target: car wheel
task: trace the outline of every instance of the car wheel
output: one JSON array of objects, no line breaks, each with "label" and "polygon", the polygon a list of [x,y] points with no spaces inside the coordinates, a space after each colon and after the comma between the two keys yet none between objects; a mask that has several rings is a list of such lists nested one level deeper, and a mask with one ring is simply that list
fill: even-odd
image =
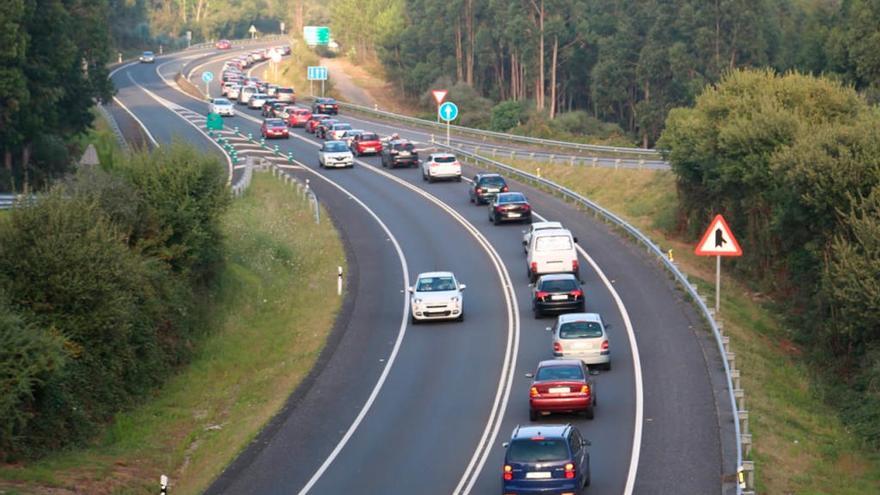
[{"label": "car wheel", "polygon": [[433,176],[429,174],[428,175],[428,181],[429,183],[433,183],[435,180]]},{"label": "car wheel", "polygon": [[609,362],[604,364],[603,369],[606,371],[610,371],[612,367],[610,360]]},{"label": "car wheel", "polygon": [[460,322],[464,321],[464,313],[462,312],[456,319],[456,321]]},{"label": "car wheel", "polygon": [[415,314],[411,314],[411,323],[414,325],[416,325],[420,323],[420,320],[417,319],[414,315]]},{"label": "car wheel", "polygon": [[428,180],[426,175],[424,173],[423,171],[422,176],[423,181],[427,181]]},{"label": "car wheel", "polygon": [[591,475],[590,477],[588,473],[588,475],[585,480],[584,486],[587,487],[589,487],[591,484]]},{"label": "car wheel", "polygon": [[540,319],[543,317],[543,313],[537,308],[533,308],[533,314],[535,319]]},{"label": "car wheel", "polygon": [[494,214],[490,216],[490,220],[494,226],[498,224],[498,219],[497,215],[494,215]]},{"label": "car wheel", "polygon": [[539,414],[537,411],[530,409],[529,414],[529,420],[533,422],[538,420]]},{"label": "car wheel", "polygon": [[586,419],[591,420],[595,419],[594,418],[594,408],[591,406],[584,410],[584,414],[586,418]]},{"label": "car wheel", "polygon": [[456,182],[462,182],[462,178],[461,176],[457,176],[456,178]]}]

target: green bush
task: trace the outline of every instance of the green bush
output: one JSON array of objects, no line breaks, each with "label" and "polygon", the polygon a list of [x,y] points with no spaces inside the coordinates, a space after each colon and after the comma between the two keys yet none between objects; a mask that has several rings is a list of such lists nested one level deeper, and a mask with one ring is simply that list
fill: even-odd
[{"label": "green bush", "polygon": [[518,101],[508,100],[497,104],[492,108],[491,115],[492,115],[490,129],[496,131],[505,132],[521,124],[526,115],[526,109],[524,104]]}]

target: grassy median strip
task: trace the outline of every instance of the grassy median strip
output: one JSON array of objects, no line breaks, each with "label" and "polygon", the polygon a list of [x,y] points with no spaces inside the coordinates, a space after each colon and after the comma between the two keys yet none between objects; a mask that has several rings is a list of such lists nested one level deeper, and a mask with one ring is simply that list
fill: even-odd
[{"label": "grassy median strip", "polygon": [[342,301],[336,294],[336,269],[345,262],[341,241],[327,214],[317,226],[308,203],[295,194],[295,190],[266,174],[257,173],[247,194],[233,203],[222,224],[227,244],[226,262],[216,290],[205,304],[207,325],[202,339],[198,342],[193,361],[142,406],[118,416],[93,447],[55,454],[33,464],[0,467],[0,493],[84,493],[157,493],[159,474],[169,474],[173,483],[171,494],[200,494],[217,474],[249,443],[311,369],[323,347]]},{"label": "grassy median strip", "polygon": [[[880,492],[880,455],[862,447],[858,439],[841,424],[833,409],[821,401],[811,384],[809,366],[801,357],[801,350],[789,340],[784,323],[773,308],[773,302],[737,283],[729,276],[722,276],[722,293],[721,314],[740,367],[754,445],[752,457],[756,462],[757,493],[780,494],[874,494]],[[714,300],[714,259],[693,255],[693,245],[670,233],[675,230],[677,201],[674,174],[670,171],[597,168],[527,161],[503,160],[503,162],[534,174],[540,169],[541,176],[576,191],[621,216],[651,238],[665,250],[671,249],[676,262],[700,288],[700,293]]]}]

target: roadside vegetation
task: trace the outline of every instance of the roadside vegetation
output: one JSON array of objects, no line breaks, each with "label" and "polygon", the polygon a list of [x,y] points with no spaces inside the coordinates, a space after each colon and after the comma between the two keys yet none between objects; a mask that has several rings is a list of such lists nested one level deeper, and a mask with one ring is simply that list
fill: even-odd
[{"label": "roadside vegetation", "polygon": [[[266,66],[263,76],[266,80],[279,84],[294,87],[298,98],[309,95],[310,83],[307,78],[307,67],[321,65],[319,53],[307,46],[301,36],[292,38],[290,56],[285,58],[277,75]],[[329,97],[338,97],[330,80],[326,80],[324,87],[325,95]],[[315,81],[310,84],[315,96],[321,96],[321,81]]]},{"label": "roadside vegetation", "polygon": [[[20,459],[0,466],[0,489],[18,493],[72,492],[115,493],[155,493],[160,473],[171,476],[173,493],[200,494],[217,474],[248,444],[313,366],[332,327],[340,302],[336,298],[335,266],[344,263],[344,251],[334,228],[315,225],[308,206],[289,187],[267,175],[257,173],[250,190],[217,217],[217,229],[223,248],[216,260],[217,270],[208,290],[199,291],[183,314],[191,323],[187,339],[174,341],[172,349],[162,348],[172,356],[184,356],[179,363],[167,363],[162,374],[171,376],[163,385],[149,388],[95,432],[71,448],[57,450],[38,460]],[[41,349],[50,347],[57,356],[65,356],[69,346],[55,341],[64,334],[39,330],[43,327],[29,327],[40,340],[27,342],[28,355],[42,356]],[[30,324],[28,320],[4,312],[0,330]],[[57,275],[47,277],[63,287],[63,271],[56,270]],[[91,347],[82,344],[76,348],[86,355]],[[128,248],[115,248],[123,258]],[[187,301],[185,294],[177,293],[178,301]],[[169,254],[186,250],[164,249]],[[119,243],[114,236],[106,244]]]}]

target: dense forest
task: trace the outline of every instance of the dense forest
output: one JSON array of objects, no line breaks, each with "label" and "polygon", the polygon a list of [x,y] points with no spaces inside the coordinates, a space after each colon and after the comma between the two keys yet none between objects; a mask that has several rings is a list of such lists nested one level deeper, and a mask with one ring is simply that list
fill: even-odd
[{"label": "dense forest", "polygon": [[479,94],[495,101],[527,101],[551,119],[561,112],[581,109],[604,121],[616,123],[644,145],[653,145],[661,132],[670,108],[691,105],[702,88],[732,69],[743,67],[771,67],[781,72],[792,68],[811,73],[836,73],[861,90],[875,91],[880,68],[877,46],[880,35],[880,5],[870,0],[459,0],[444,2],[427,0],[334,0],[331,6],[332,27],[339,42],[358,57],[379,57],[389,75],[408,96],[419,97],[443,76],[473,87]]}]

